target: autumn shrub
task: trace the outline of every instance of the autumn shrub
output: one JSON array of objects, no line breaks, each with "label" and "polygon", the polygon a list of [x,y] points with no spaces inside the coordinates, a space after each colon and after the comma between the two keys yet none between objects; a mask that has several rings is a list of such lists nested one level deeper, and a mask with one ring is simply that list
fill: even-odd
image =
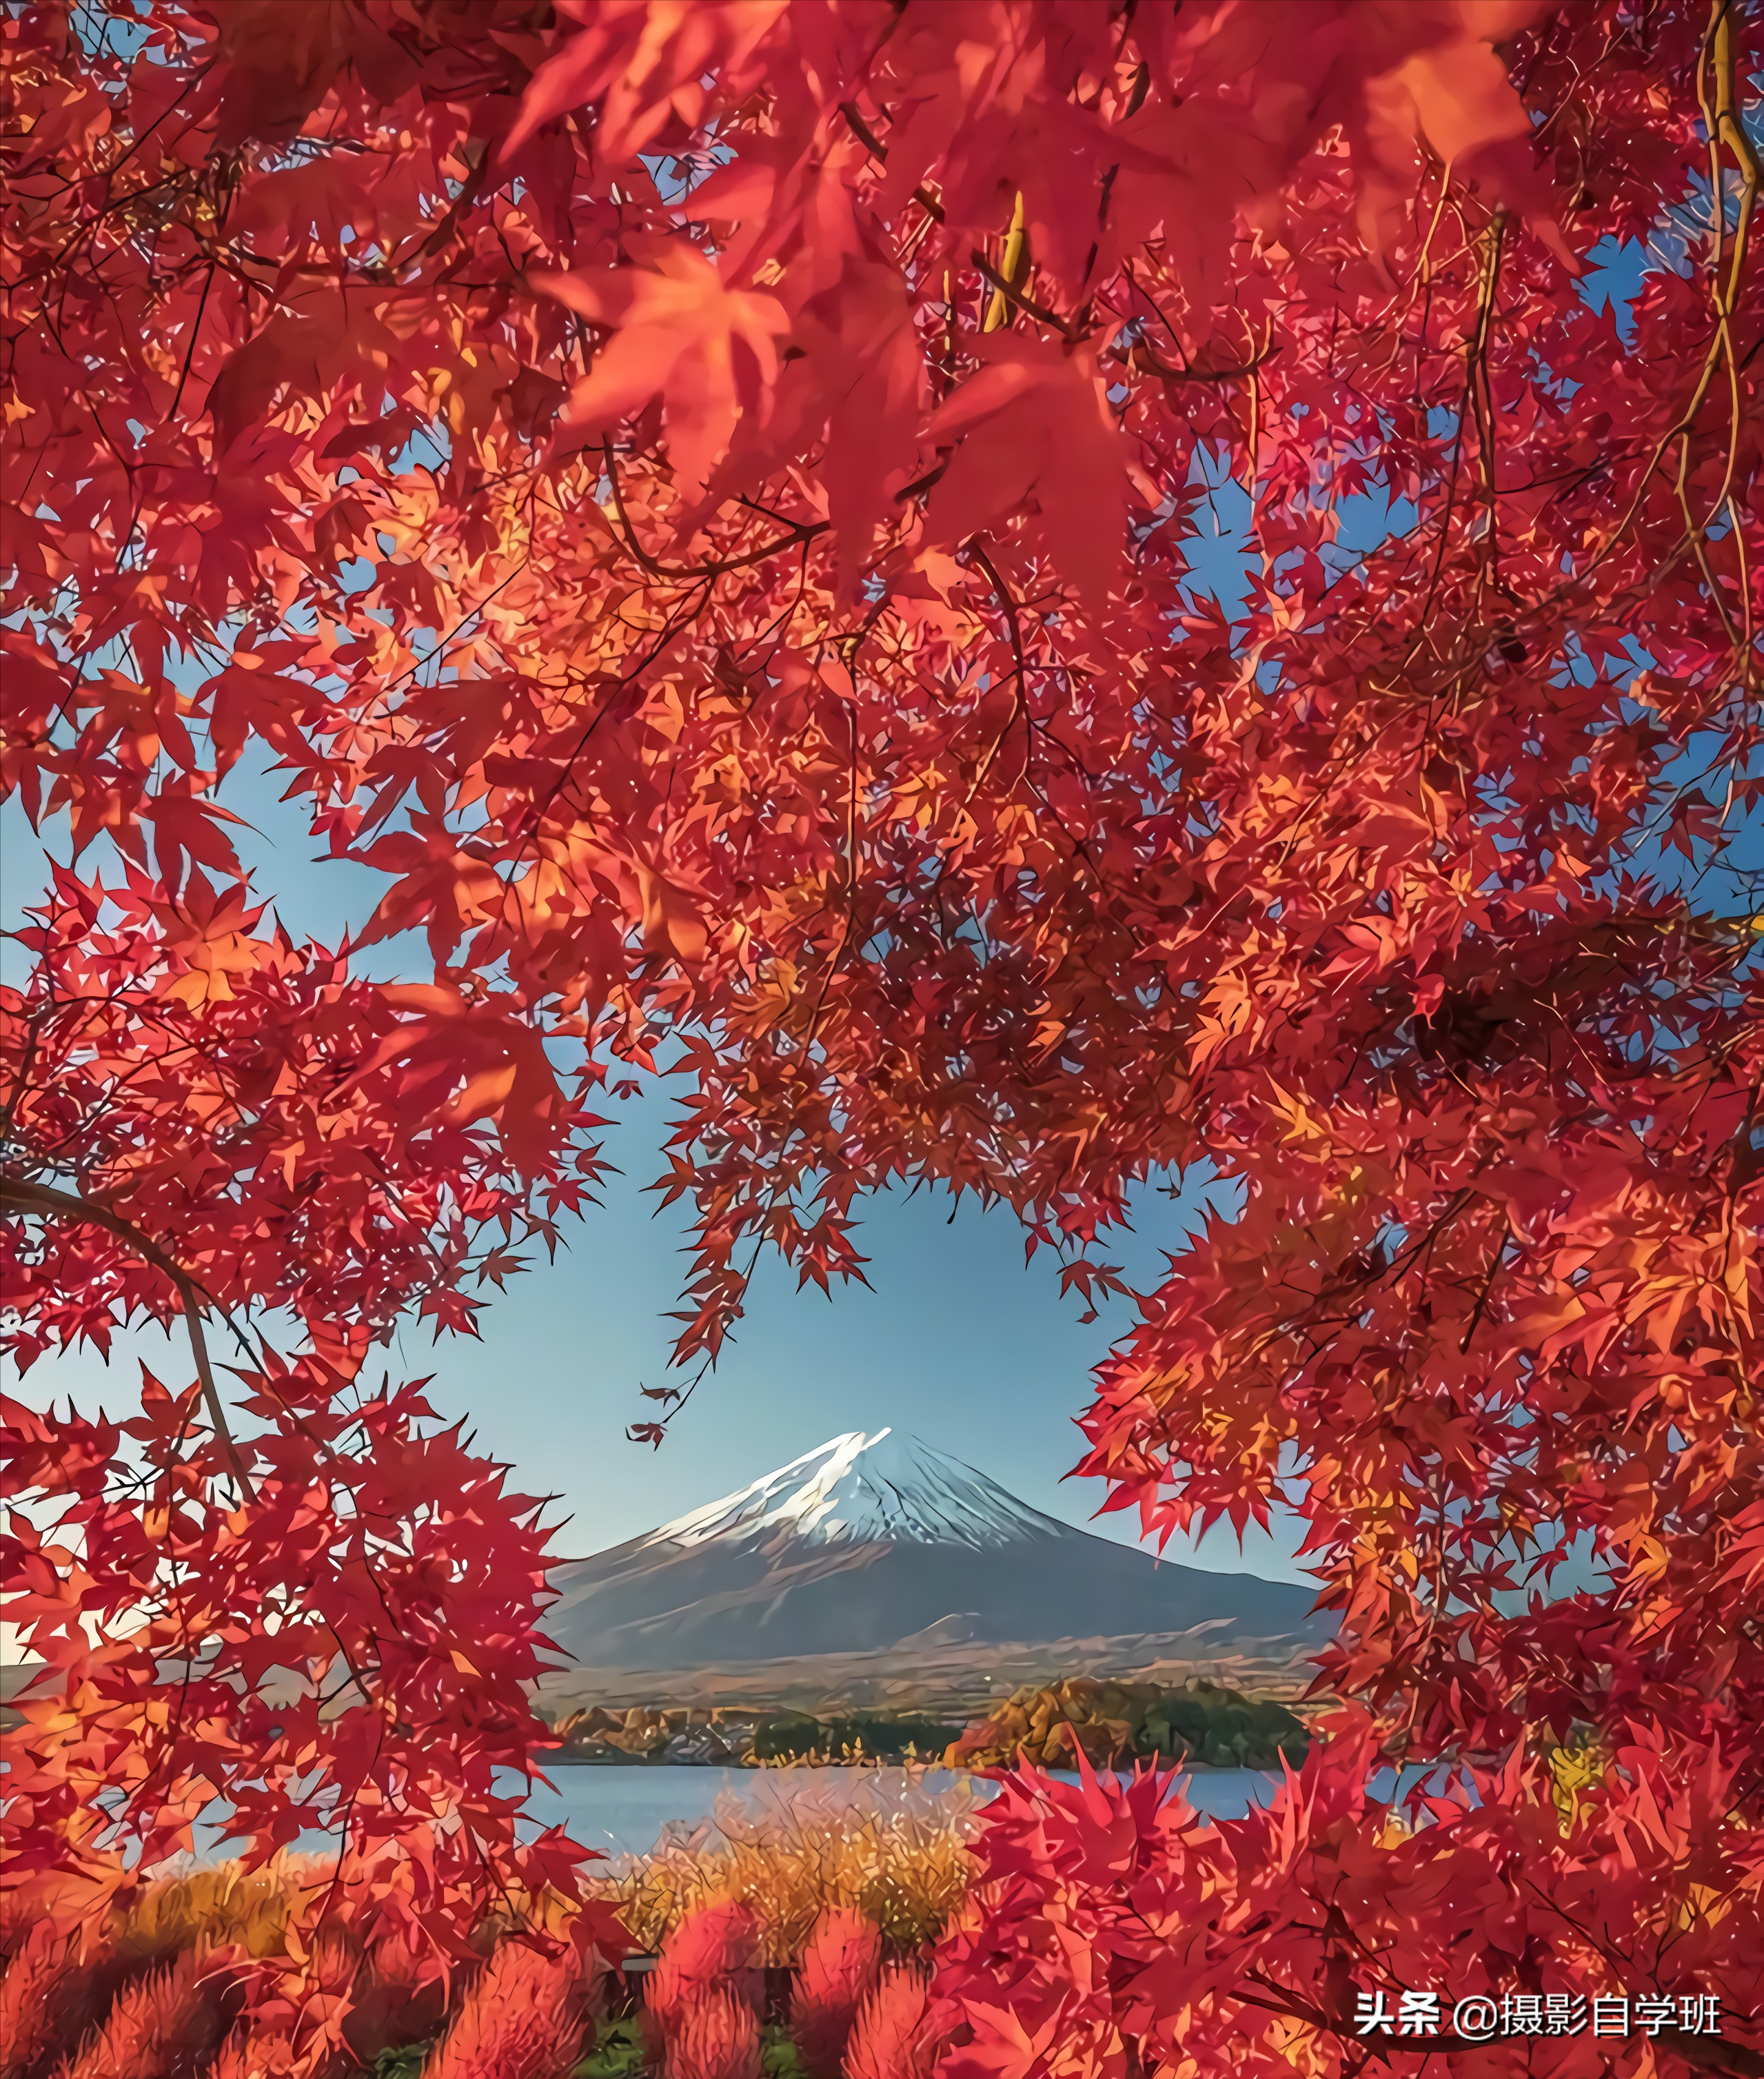
[{"label": "autumn shrub", "polygon": [[[15,1907],[20,1935],[0,1977],[0,2079],[33,2079],[96,2030],[122,1988],[155,1966],[191,1956],[211,1959],[220,1951],[247,1968],[233,1975],[277,2004],[296,2035],[278,2022],[234,2031],[218,2053],[215,2071],[278,2071],[278,2060],[308,2050],[313,2030],[341,2011],[339,2054],[354,2064],[370,2068],[381,2052],[432,2038],[482,1965],[474,1958],[439,1960],[395,1925],[367,1937],[334,1920],[303,1932],[302,1903],[328,1897],[328,1866],[317,1858],[283,1856],[253,1873],[235,1861],[165,1874],[127,1891],[111,1914],[100,1942],[84,1954],[48,1919]],[[555,1934],[566,1929],[572,1916],[556,1897],[521,1898],[511,1892],[501,1911],[482,1922],[478,1935],[487,1955],[512,1925],[530,1919]],[[582,1997],[589,2011],[605,2005],[605,1959],[591,1953]]]},{"label": "autumn shrub", "polygon": [[505,1939],[467,1991],[451,2025],[424,2069],[424,2079],[564,2079],[591,2046],[592,1981],[579,1956],[568,1948],[549,1956],[529,1942]]},{"label": "autumn shrub", "polygon": [[236,1863],[161,1876],[124,1889],[102,1922],[89,1924],[83,1939],[67,1937],[40,1901],[20,1893],[10,1905],[23,1937],[15,1940],[0,1977],[0,2079],[23,2079],[98,2042],[102,2025],[150,2029],[153,2017],[182,1997],[186,1977],[182,1968],[155,1984],[151,1969],[194,1956],[207,1993],[224,1997],[234,1977],[232,1961],[278,1956],[305,1864],[279,1858],[270,1868],[248,1877]]},{"label": "autumn shrub", "polygon": [[838,2079],[840,2063],[858,2011],[876,1985],[884,1962],[884,1939],[875,1923],[850,1907],[834,1906],[824,1910],[805,1945],[792,1989],[790,2010],[790,2035],[807,2079]]},{"label": "autumn shrub", "polygon": [[[344,2041],[357,2062],[370,2069],[382,2051],[425,2039],[437,2032],[446,2015],[450,1992],[458,1995],[476,1975],[476,1968],[441,1969],[434,1959],[422,1955],[399,1930],[384,1933],[370,1947],[354,1985],[350,2010],[342,2021]],[[591,2011],[595,2006],[594,1981],[591,1981],[586,2002]]]},{"label": "autumn shrub", "polygon": [[729,1993],[758,2017],[764,2008],[765,1989],[759,1922],[749,1905],[725,1897],[700,1903],[683,1914],[663,1942],[659,1958],[646,1985],[646,2034],[665,2052],[697,2000],[711,1991]]},{"label": "autumn shrub", "polygon": [[769,1780],[775,1794],[756,1809],[730,1795],[718,1798],[710,1826],[667,1830],[654,1851],[592,1882],[600,1896],[615,1906],[637,1947],[654,1951],[687,1913],[707,1900],[734,1898],[751,1908],[759,1924],[762,1960],[771,1967],[795,1966],[820,1915],[829,1906],[851,1907],[873,1922],[897,1947],[911,1947],[937,1937],[965,1893],[977,1801],[965,1784],[930,1789],[918,1770],[867,1772],[842,1797],[793,1782],[787,1771]]},{"label": "autumn shrub", "polygon": [[223,1974],[211,1958],[186,1951],[171,1962],[125,1985],[117,1994],[107,2016],[57,2067],[56,2079],[185,2079],[203,2064],[225,2027]]},{"label": "autumn shrub", "polygon": [[843,2079],[931,2079],[938,2039],[932,2017],[930,1973],[918,1964],[910,1962],[886,1965],[859,2008],[844,2053]]},{"label": "autumn shrub", "polygon": [[341,2030],[363,1985],[367,1967],[365,1939],[356,1928],[326,1914],[329,1894],[323,1894],[316,1926],[307,1928],[290,1924],[284,1951],[249,1974],[249,2004],[274,2031],[290,2033],[304,2057],[312,2060],[312,2079],[335,2068],[343,2059]]},{"label": "autumn shrub", "polygon": [[289,2079],[297,2067],[296,2047],[289,2035],[276,2031],[260,2031],[247,2025],[236,2029],[226,2039],[204,2076],[204,2079]]},{"label": "autumn shrub", "polygon": [[677,2009],[662,2046],[661,2079],[763,2079],[762,2041],[759,2019],[749,2000],[725,1985],[709,1985],[692,1990]]},{"label": "autumn shrub", "polygon": [[29,1905],[20,1892],[0,1892],[0,1970],[8,1964],[43,1922],[43,1915]]},{"label": "autumn shrub", "polygon": [[94,2018],[93,1969],[79,1957],[75,1943],[52,1922],[46,1920],[38,1922],[15,1946],[0,1977],[0,2079],[32,2079]]}]

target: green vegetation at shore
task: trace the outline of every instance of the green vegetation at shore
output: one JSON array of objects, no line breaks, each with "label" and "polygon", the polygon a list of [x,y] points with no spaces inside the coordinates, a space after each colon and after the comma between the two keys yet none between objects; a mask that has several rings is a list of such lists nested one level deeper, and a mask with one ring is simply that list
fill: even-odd
[{"label": "green vegetation at shore", "polygon": [[941,1755],[959,1732],[959,1726],[922,1714],[872,1710],[822,1719],[807,1713],[784,1711],[762,1721],[755,1736],[755,1759],[760,1761],[838,1761],[850,1758],[895,1761],[934,1759]]}]

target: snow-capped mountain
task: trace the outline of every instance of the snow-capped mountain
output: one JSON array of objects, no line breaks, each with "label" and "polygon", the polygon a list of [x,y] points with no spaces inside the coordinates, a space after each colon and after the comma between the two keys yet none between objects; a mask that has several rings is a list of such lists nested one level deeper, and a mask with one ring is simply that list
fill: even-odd
[{"label": "snow-capped mountain", "polygon": [[554,1571],[558,1596],[545,1629],[583,1668],[678,1670],[932,1646],[1199,1633],[1206,1650],[1298,1642],[1314,1634],[1309,1590],[1288,1583],[1177,1566],[1075,1529],[1030,1508],[983,1475],[894,1430],[840,1436],[748,1487],[602,1554]]},{"label": "snow-capped mountain", "polygon": [[824,1543],[905,1542],[950,1545],[980,1550],[1024,1537],[1061,1533],[1068,1528],[1027,1507],[979,1472],[886,1428],[870,1436],[858,1431],[838,1437],[742,1489],[663,1526],[639,1541],[641,1547],[695,1546],[712,1539],[773,1533]]}]

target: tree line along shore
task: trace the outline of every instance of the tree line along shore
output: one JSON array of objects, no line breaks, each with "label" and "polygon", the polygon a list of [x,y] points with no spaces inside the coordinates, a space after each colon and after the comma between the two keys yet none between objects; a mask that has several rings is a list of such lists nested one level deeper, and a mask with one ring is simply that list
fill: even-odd
[{"label": "tree line along shore", "polygon": [[750,1705],[595,1706],[571,1711],[555,1720],[556,1759],[566,1763],[748,1767],[811,1763],[931,1763],[962,1769],[1008,1765],[1020,1755],[1043,1767],[1074,1767],[1080,1751],[1097,1767],[1147,1762],[1189,1767],[1270,1769],[1302,1762],[1308,1742],[1303,1723],[1285,1705],[1200,1680],[1176,1687],[1074,1677],[1043,1684],[1023,1684],[985,1714],[969,1717],[920,1709],[808,1709]]}]

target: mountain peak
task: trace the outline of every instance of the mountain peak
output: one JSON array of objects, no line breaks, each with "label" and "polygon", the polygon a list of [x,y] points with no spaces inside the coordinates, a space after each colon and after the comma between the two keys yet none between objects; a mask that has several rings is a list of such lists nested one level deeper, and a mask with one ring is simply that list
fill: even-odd
[{"label": "mountain peak", "polygon": [[1189,1660],[1253,1646],[1284,1664],[1315,1631],[1308,1614],[1311,1592],[1291,1584],[1181,1567],[1063,1523],[1029,1507],[983,1474],[896,1429],[839,1435],[747,1487],[590,1558],[558,1567],[548,1634],[579,1661],[591,1686],[611,1670],[691,1671],[698,1680],[721,1668],[859,1659],[868,1671],[855,1680],[881,1680],[872,1655],[981,1656],[995,1650],[1039,1654],[1045,1642],[1063,1641],[1057,1663],[1070,1671],[1083,1641],[1114,1640],[1118,1665],[1147,1666],[1147,1654]]},{"label": "mountain peak", "polygon": [[957,1545],[979,1550],[1029,1537],[1072,1536],[1070,1528],[1029,1508],[984,1475],[900,1432],[886,1427],[871,1435],[857,1430],[836,1437],[744,1488],[664,1525],[641,1541],[644,1546],[692,1547],[717,1541],[777,1536],[826,1545],[908,1544]]}]

